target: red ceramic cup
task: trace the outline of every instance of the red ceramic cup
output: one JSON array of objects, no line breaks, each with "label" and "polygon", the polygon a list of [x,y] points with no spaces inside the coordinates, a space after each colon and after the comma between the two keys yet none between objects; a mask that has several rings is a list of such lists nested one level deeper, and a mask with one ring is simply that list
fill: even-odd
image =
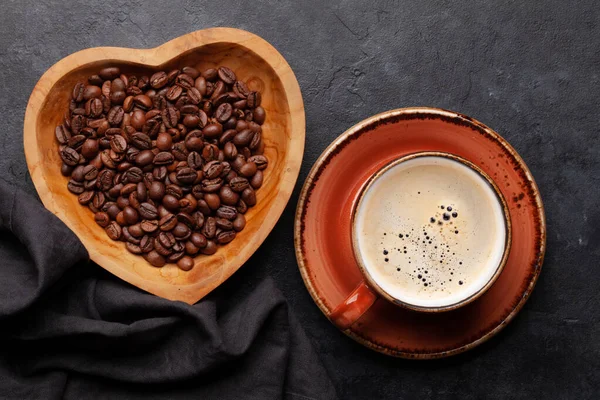
[{"label": "red ceramic cup", "polygon": [[[428,151],[410,154],[389,162],[371,176],[359,191],[353,203],[351,221],[351,227],[352,247],[355,259],[363,278],[359,284],[342,303],[337,306],[330,315],[331,320],[340,328],[345,329],[352,325],[359,318],[372,306],[376,299],[380,297],[400,307],[420,312],[428,312],[432,313],[453,310],[470,303],[481,296],[497,279],[506,263],[510,249],[511,237],[511,224],[507,204],[501,192],[493,180],[477,166],[465,159],[449,153]],[[489,279],[481,284],[474,293],[450,304],[434,307],[408,303],[397,298],[382,288],[366,267],[358,248],[355,226],[355,217],[361,201],[376,181],[386,172],[402,163],[420,157],[433,157],[431,156],[450,159],[461,163],[477,173],[489,184],[495,193],[500,204],[502,206],[506,232],[500,262],[495,266],[495,270]]]}]

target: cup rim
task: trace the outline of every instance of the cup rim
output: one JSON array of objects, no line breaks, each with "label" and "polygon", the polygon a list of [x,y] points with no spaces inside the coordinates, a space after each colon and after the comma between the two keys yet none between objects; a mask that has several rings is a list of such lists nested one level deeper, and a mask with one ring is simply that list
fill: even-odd
[{"label": "cup rim", "polygon": [[[351,222],[350,226],[353,255],[366,284],[378,294],[395,305],[411,310],[416,311],[433,313],[453,310],[464,306],[474,301],[484,294],[494,283],[498,278],[507,262],[511,247],[512,229],[508,204],[496,183],[480,168],[466,159],[452,153],[437,151],[423,151],[405,155],[394,159],[387,163],[371,175],[367,181],[363,184],[356,197],[352,206]],[[468,297],[452,304],[441,306],[421,306],[405,302],[394,297],[377,284],[365,266],[362,259],[358,253],[358,240],[355,233],[355,221],[358,207],[365,194],[377,179],[389,170],[402,163],[414,159],[427,156],[447,158],[459,162],[477,172],[491,186],[502,206],[505,224],[505,243],[502,257],[492,277],[479,289]]]}]

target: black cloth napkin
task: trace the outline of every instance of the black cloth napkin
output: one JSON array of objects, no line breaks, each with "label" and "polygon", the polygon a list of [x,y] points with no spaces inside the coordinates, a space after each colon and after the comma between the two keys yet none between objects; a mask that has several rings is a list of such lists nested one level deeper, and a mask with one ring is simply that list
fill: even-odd
[{"label": "black cloth napkin", "polygon": [[235,287],[228,287],[226,292],[220,288],[193,306],[156,297],[119,280],[89,261],[87,252],[75,235],[37,200],[20,189],[0,179],[0,399],[89,399],[93,398],[188,399],[336,399],[331,381],[301,327],[290,311],[282,295],[269,278],[248,293],[236,293]]}]

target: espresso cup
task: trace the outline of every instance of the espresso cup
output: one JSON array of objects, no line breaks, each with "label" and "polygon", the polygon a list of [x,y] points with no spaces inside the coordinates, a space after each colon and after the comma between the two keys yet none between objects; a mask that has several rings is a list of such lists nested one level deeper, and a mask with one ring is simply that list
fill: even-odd
[{"label": "espresso cup", "polygon": [[359,192],[352,209],[351,237],[354,256],[363,277],[362,281],[343,303],[334,309],[330,317],[334,323],[343,329],[347,328],[365,313],[379,297],[401,307],[419,312],[431,313],[449,311],[463,306],[480,297],[495,281],[504,267],[510,250],[511,228],[507,204],[496,184],[476,165],[456,155],[440,152],[421,152],[408,155],[392,161],[372,175]]}]

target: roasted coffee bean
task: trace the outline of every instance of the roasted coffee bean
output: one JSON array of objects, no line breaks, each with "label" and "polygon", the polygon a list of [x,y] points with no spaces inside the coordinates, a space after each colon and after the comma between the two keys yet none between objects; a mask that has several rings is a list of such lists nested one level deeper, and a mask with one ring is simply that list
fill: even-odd
[{"label": "roasted coffee bean", "polygon": [[239,200],[240,197],[238,193],[235,192],[227,185],[221,187],[219,194],[220,199],[222,203],[228,206],[235,206]]},{"label": "roasted coffee bean", "polygon": [[145,134],[140,132],[137,132],[132,135],[131,140],[132,145],[139,149],[140,150],[144,150],[151,149],[152,145],[152,141],[149,136]]},{"label": "roasted coffee bean", "polygon": [[167,92],[166,97],[169,101],[173,102],[177,100],[181,95],[183,92],[183,88],[180,86],[176,85],[169,87],[169,88]]},{"label": "roasted coffee bean", "polygon": [[222,129],[222,125],[218,123],[210,123],[203,128],[202,133],[203,133],[205,138],[211,139],[216,138],[220,135],[221,135],[223,131]]},{"label": "roasted coffee bean", "polygon": [[216,233],[216,221],[214,217],[207,217],[205,221],[202,231],[202,233],[206,238],[210,239],[214,238],[214,237]]},{"label": "roasted coffee bean", "polygon": [[125,112],[131,112],[135,104],[134,101],[134,96],[130,95],[126,97],[123,103],[123,108]]},{"label": "roasted coffee bean", "polygon": [[109,97],[113,105],[114,104],[122,105],[127,95],[124,91],[112,91]]},{"label": "roasted coffee bean", "polygon": [[159,228],[159,222],[155,220],[143,220],[140,225],[143,231],[147,233],[152,233],[156,232]]},{"label": "roasted coffee bean", "polygon": [[237,192],[241,192],[247,188],[248,188],[249,184],[247,178],[241,177],[236,177],[232,179],[231,179],[229,183],[229,185],[233,191]]},{"label": "roasted coffee bean", "polygon": [[220,123],[224,123],[231,117],[233,110],[232,105],[228,103],[224,103],[220,105],[219,105],[214,114],[214,116]]},{"label": "roasted coffee bean", "polygon": [[233,229],[233,225],[232,221],[222,218],[216,218],[216,222],[217,228],[219,228],[223,230],[231,230]]},{"label": "roasted coffee bean", "polygon": [[128,232],[132,235],[137,238],[142,238],[142,237],[144,234],[144,232],[141,227],[141,224],[137,223],[128,227]]},{"label": "roasted coffee bean", "polygon": [[166,258],[166,259],[168,263],[177,263],[181,258],[185,256],[184,246],[182,244],[182,249],[184,250],[178,251],[172,250],[175,251]]},{"label": "roasted coffee bean", "polygon": [[184,125],[189,128],[194,128],[198,126],[200,120],[198,116],[193,114],[184,115],[183,124]]},{"label": "roasted coffee bean", "polygon": [[198,248],[201,249],[207,246],[207,240],[205,236],[200,233],[196,232],[193,232],[189,238],[189,241],[193,244]]},{"label": "roasted coffee bean", "polygon": [[140,168],[136,167],[130,167],[124,174],[124,178],[127,182],[132,183],[137,183],[141,182],[144,176],[143,172]]},{"label": "roasted coffee bean", "polygon": [[178,212],[179,210],[179,200],[175,197],[171,195],[165,195],[162,200],[162,205],[168,210],[172,212]]},{"label": "roasted coffee bean", "polygon": [[200,74],[200,72],[196,69],[192,67],[186,66],[182,68],[182,73],[186,74],[192,78],[192,79],[196,79]]},{"label": "roasted coffee bean", "polygon": [[[248,146],[250,150],[254,150],[258,148],[260,145],[262,141],[262,133],[256,131],[250,142]],[[247,158],[250,158],[251,154],[249,154],[248,153]]]},{"label": "roasted coffee bean", "polygon": [[226,219],[228,220],[232,220],[236,218],[237,212],[235,208],[230,206],[223,205],[217,209],[216,214],[217,217]]},{"label": "roasted coffee bean", "polygon": [[155,159],[155,157],[154,153],[150,150],[143,150],[138,153],[135,157],[135,162],[138,166],[143,167],[152,164]]},{"label": "roasted coffee bean", "polygon": [[263,173],[261,170],[257,170],[253,177],[250,180],[250,184],[254,189],[258,189],[262,186],[263,182]]},{"label": "roasted coffee bean", "polygon": [[191,168],[182,168],[182,169],[178,171],[176,175],[177,179],[180,183],[189,185],[190,184],[194,183],[197,177],[197,174],[195,170]]},{"label": "roasted coffee bean", "polygon": [[175,237],[180,240],[185,240],[190,237],[190,236],[192,232],[191,229],[185,224],[180,222],[173,228],[172,232]]},{"label": "roasted coffee bean", "polygon": [[195,256],[200,250],[197,246],[194,245],[191,241],[187,241],[185,244],[185,253],[191,256]]},{"label": "roasted coffee bean", "polygon": [[57,126],[55,130],[55,134],[57,141],[61,144],[66,145],[71,137],[71,134],[68,129],[64,124],[62,124]]},{"label": "roasted coffee bean", "polygon": [[189,271],[194,267],[194,263],[193,259],[189,256],[183,256],[183,252],[181,257],[177,262],[177,264],[178,268],[184,271]]},{"label": "roasted coffee bean", "polygon": [[122,237],[125,241],[138,245],[140,244],[141,240],[132,235],[129,231],[129,227],[122,227]]},{"label": "roasted coffee bean", "polygon": [[253,119],[257,124],[261,125],[265,122],[266,116],[266,112],[263,107],[258,106],[254,109],[253,114]]},{"label": "roasted coffee bean", "polygon": [[115,221],[112,221],[106,226],[105,230],[109,238],[116,241],[117,240],[121,238],[122,233],[122,229],[120,225]]},{"label": "roasted coffee bean", "polygon": [[249,129],[247,129],[238,133],[233,139],[233,143],[237,146],[247,146],[252,140],[256,134],[256,133]]},{"label": "roasted coffee bean", "polygon": [[171,152],[175,159],[179,161],[183,161],[187,160],[187,157],[189,153],[187,149],[185,144],[180,142],[173,145]]},{"label": "roasted coffee bean", "polygon": [[129,183],[124,185],[123,186],[122,184],[119,195],[124,197],[135,191],[137,191],[137,185],[134,183]]},{"label": "roasted coffee bean", "polygon": [[79,165],[73,169],[71,176],[71,180],[81,183],[85,180],[85,176],[84,172],[85,168],[83,165]]},{"label": "roasted coffee bean", "polygon": [[202,94],[197,88],[193,87],[187,90],[187,99],[190,104],[195,105],[196,105],[200,103],[202,99]]},{"label": "roasted coffee bean", "polygon": [[95,191],[85,191],[78,196],[78,200],[79,204],[84,205],[86,205],[91,202],[92,199],[95,193],[93,192]]},{"label": "roasted coffee bean", "polygon": [[177,214],[177,220],[182,223],[186,224],[188,227],[193,228],[195,227],[196,223],[195,219],[190,214],[183,212],[181,212]]},{"label": "roasted coffee bean", "polygon": [[231,230],[227,230],[229,231],[224,231],[219,233],[216,238],[216,239],[219,244],[225,244],[230,242],[235,239],[236,235],[236,232]]},{"label": "roasted coffee bean", "polygon": [[140,248],[143,253],[147,253],[153,250],[154,248],[154,240],[151,236],[147,235],[145,235],[141,238],[140,243]]},{"label": "roasted coffee bean", "polygon": [[173,234],[169,232],[162,232],[158,235],[158,239],[162,246],[166,248],[172,248],[173,246],[176,242],[176,240]]},{"label": "roasted coffee bean", "polygon": [[112,203],[106,210],[107,214],[111,217],[110,218],[114,220],[120,212],[120,208],[115,204],[117,203]]},{"label": "roasted coffee bean", "polygon": [[[128,206],[123,209],[123,213],[125,220],[125,222],[129,225],[135,224],[138,222],[139,216],[137,211],[130,205],[131,206]],[[141,209],[141,204],[140,207]]]},{"label": "roasted coffee bean", "polygon": [[210,97],[213,102],[214,102],[214,100],[223,95],[226,91],[226,87],[225,83],[221,81],[217,81],[214,85],[214,88],[212,93]]},{"label": "roasted coffee bean", "polygon": [[[119,196],[117,199],[116,203],[118,207],[122,210],[126,207],[129,206],[129,201],[127,197],[128,195],[126,196]],[[124,220],[124,214],[123,216],[123,222]],[[125,222],[121,223],[124,224],[124,223]]]},{"label": "roasted coffee bean", "polygon": [[73,170],[73,166],[69,166],[69,165],[63,163],[61,166],[61,174],[66,177],[70,176]]},{"label": "roasted coffee bean", "polygon": [[238,153],[237,147],[231,142],[226,142],[224,148],[224,154],[226,158],[231,160],[236,158]]},{"label": "roasted coffee bean", "polygon": [[112,80],[116,78],[120,75],[120,69],[117,67],[108,67],[101,69],[98,74],[102,79],[107,80]]},{"label": "roasted coffee bean", "polygon": [[130,242],[127,242],[126,245],[126,249],[133,254],[134,254],[138,255],[143,253],[139,245],[134,244]]},{"label": "roasted coffee bean", "polygon": [[216,69],[211,68],[202,72],[202,76],[206,79],[206,81],[212,82],[216,80],[218,78],[218,74]]},{"label": "roasted coffee bean", "polygon": [[169,231],[173,229],[177,224],[178,222],[177,217],[173,214],[169,213],[162,217],[159,222],[160,230],[163,231]]},{"label": "roasted coffee bean", "polygon": [[151,86],[155,89],[159,89],[163,87],[168,83],[169,79],[167,75],[163,70],[152,75],[149,82]]},{"label": "roasted coffee bean", "polygon": [[165,258],[156,251],[154,250],[153,250],[149,252],[144,256],[147,261],[152,265],[156,267],[160,267],[164,266],[166,262]]},{"label": "roasted coffee bean", "polygon": [[247,212],[248,207],[246,203],[245,203],[243,199],[240,199],[237,206],[236,207],[237,212],[243,214]]},{"label": "roasted coffee bean", "polygon": [[96,223],[100,226],[104,228],[105,227],[110,223],[110,219],[109,215],[105,212],[98,212],[94,215],[94,219]]},{"label": "roasted coffee bean", "polygon": [[247,206],[251,207],[255,205],[256,203],[256,194],[255,190],[250,187],[248,187],[241,193],[241,197],[244,202],[245,202]]},{"label": "roasted coffee bean", "polygon": [[175,81],[176,85],[180,86],[185,89],[188,90],[194,85],[194,79],[188,75],[184,73],[182,73],[177,76]]},{"label": "roasted coffee bean", "polygon": [[218,74],[219,78],[227,84],[230,85],[234,84],[236,80],[237,79],[235,74],[230,68],[223,66],[222,66],[218,68]]},{"label": "roasted coffee bean", "polygon": [[81,82],[77,82],[73,88],[72,93],[72,98],[75,102],[79,102],[83,101],[84,97],[83,97],[85,89],[85,84]]},{"label": "roasted coffee bean", "polygon": [[220,198],[217,194],[213,193],[208,193],[204,195],[204,200],[208,206],[211,210],[215,210],[219,208],[221,204],[220,199]]},{"label": "roasted coffee bean", "polygon": [[246,220],[243,214],[239,213],[233,221],[233,228],[236,232],[240,232],[241,231],[245,228],[246,224]]},{"label": "roasted coffee bean", "polygon": [[200,199],[199,201],[198,199],[197,209],[201,212],[206,216],[210,215],[212,211],[210,207],[209,207],[207,203],[204,199]]},{"label": "roasted coffee bean", "polygon": [[72,193],[78,195],[84,192],[85,190],[83,183],[75,182],[77,181],[70,180],[68,184],[67,185],[68,190]]},{"label": "roasted coffee bean", "polygon": [[203,191],[207,193],[211,193],[215,192],[219,190],[223,183],[223,180],[220,178],[214,178],[216,179],[208,180],[203,180],[201,183]]},{"label": "roasted coffee bean", "polygon": [[184,198],[179,200],[179,203],[180,211],[186,213],[190,214],[195,211],[195,210],[197,206],[197,200],[191,194],[187,194]]},{"label": "roasted coffee bean", "polygon": [[247,99],[247,105],[248,107],[253,109],[260,106],[261,102],[261,96],[260,92],[253,91],[248,94]]},{"label": "roasted coffee bean", "polygon": [[177,126],[177,124],[179,117],[177,113],[177,110],[173,107],[169,106],[165,108],[164,109],[161,114],[163,123],[164,123],[167,128],[172,128]]},{"label": "roasted coffee bean", "polygon": [[211,240],[207,240],[207,245],[202,249],[200,251],[202,254],[209,255],[215,254],[218,248],[215,242]]},{"label": "roasted coffee bean", "polygon": [[69,147],[65,147],[60,153],[60,156],[62,160],[66,165],[73,166],[77,165],[79,163],[80,157],[79,153],[75,150]]},{"label": "roasted coffee bean", "polygon": [[83,135],[76,135],[71,137],[68,141],[67,146],[75,150],[80,150],[82,146],[86,139],[87,138]]},{"label": "roasted coffee bean", "polygon": [[244,99],[249,95],[250,91],[247,86],[243,81],[238,81],[234,83],[233,89],[237,96]]},{"label": "roasted coffee bean", "polygon": [[169,184],[165,189],[165,193],[174,197],[178,200],[182,198],[183,196],[183,192],[182,188],[178,186],[173,184]]},{"label": "roasted coffee bean", "polygon": [[201,168],[203,163],[202,164],[202,159],[199,153],[193,151],[189,153],[187,160],[187,162],[190,168],[196,169],[196,170]]},{"label": "roasted coffee bean", "polygon": [[86,165],[88,166],[83,167],[82,172],[84,179],[89,181],[95,179],[98,175],[98,170],[95,166],[91,165]]},{"label": "roasted coffee bean", "polygon": [[257,166],[254,162],[248,161],[250,162],[245,163],[239,170],[240,175],[249,178],[256,174],[257,170]]},{"label": "roasted coffee bean", "polygon": [[155,237],[153,242],[154,250],[161,255],[167,257],[174,251],[167,247],[163,246],[163,245],[160,241],[158,236],[156,237]]},{"label": "roasted coffee bean", "polygon": [[267,168],[268,164],[268,159],[263,155],[254,155],[247,160],[250,162],[254,162],[256,165],[258,170],[263,170]]},{"label": "roasted coffee bean", "polygon": [[99,144],[97,140],[95,139],[86,139],[81,147],[81,154],[88,160],[95,158],[99,151]]},{"label": "roasted coffee bean", "polygon": [[120,125],[123,120],[124,112],[123,108],[120,106],[115,106],[110,109],[107,115],[107,121],[108,121],[110,125],[115,126]]},{"label": "roasted coffee bean", "polygon": [[156,165],[168,165],[173,163],[174,159],[173,154],[169,152],[160,152],[154,157],[153,162]]},{"label": "roasted coffee bean", "polygon": [[159,201],[164,197],[165,193],[165,184],[159,181],[153,181],[150,186],[148,190],[148,197],[153,200],[158,201]]},{"label": "roasted coffee bean", "polygon": [[145,202],[140,204],[139,213],[144,219],[156,219],[158,215],[158,212],[155,206],[147,202]]},{"label": "roasted coffee bean", "polygon": [[211,161],[204,165],[203,169],[204,175],[206,179],[214,179],[220,176],[223,171],[223,164],[219,161]]},{"label": "roasted coffee bean", "polygon": [[169,133],[163,132],[165,133],[160,133],[157,138],[156,143],[157,148],[162,151],[167,151],[171,148],[172,144],[172,137]]},{"label": "roasted coffee bean", "polygon": [[213,144],[206,144],[202,149],[202,158],[207,162],[214,160],[218,158],[219,150],[217,146]]}]

